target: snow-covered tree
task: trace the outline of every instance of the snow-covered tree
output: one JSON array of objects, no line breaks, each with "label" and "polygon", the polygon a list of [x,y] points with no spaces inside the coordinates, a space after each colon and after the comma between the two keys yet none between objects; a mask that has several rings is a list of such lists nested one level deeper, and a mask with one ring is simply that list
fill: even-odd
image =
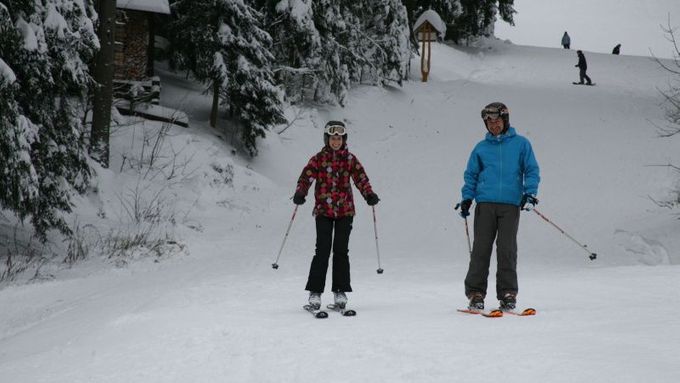
[{"label": "snow-covered tree", "polygon": [[271,51],[275,58],[275,63],[273,69],[277,83],[281,84],[285,89],[288,101],[295,103],[304,100],[305,95],[317,71],[321,60],[321,39],[314,23],[312,7],[312,0],[257,0],[256,4],[264,16],[263,24],[274,40]]},{"label": "snow-covered tree", "polygon": [[353,83],[382,84],[388,82],[400,83],[405,77],[410,54],[409,34],[406,11],[400,0],[358,0],[350,2],[342,2],[331,0],[260,0],[256,2],[265,16],[265,24],[274,39],[273,52],[276,58],[275,70],[278,80],[285,86],[289,99],[294,102],[299,101],[307,93],[314,101],[344,104],[347,93]]},{"label": "snow-covered tree", "polygon": [[178,66],[189,70],[200,80],[209,84],[214,93],[214,120],[218,99],[230,117],[241,125],[241,141],[251,155],[257,154],[256,143],[257,137],[263,137],[269,126],[285,121],[281,108],[282,92],[275,84],[271,66],[274,58],[270,52],[271,36],[260,27],[262,15],[242,0],[177,0],[172,3],[172,9],[176,19],[170,27],[170,38],[174,46]]},{"label": "snow-covered tree", "polygon": [[514,21],[513,16],[516,12],[513,6],[514,0],[460,0],[461,8],[461,14],[454,19],[453,22],[447,30],[447,38],[454,40],[458,42],[479,36],[492,36],[497,15],[504,21],[514,25]]},{"label": "snow-covered tree", "polygon": [[369,75],[375,82],[395,82],[400,84],[406,76],[407,67],[411,56],[410,33],[406,7],[402,5],[400,0],[382,0],[378,1],[363,1],[357,12],[363,16],[361,35],[357,36],[362,44],[362,53],[366,60]]},{"label": "snow-covered tree", "polygon": [[71,209],[70,196],[73,190],[83,188],[89,176],[82,128],[83,99],[91,80],[87,66],[99,45],[93,27],[94,11],[81,0],[25,0],[21,1],[0,1],[0,203],[2,207],[12,210],[22,219],[29,217],[38,233],[43,236],[48,229],[56,228],[67,234],[70,230],[61,215]]}]

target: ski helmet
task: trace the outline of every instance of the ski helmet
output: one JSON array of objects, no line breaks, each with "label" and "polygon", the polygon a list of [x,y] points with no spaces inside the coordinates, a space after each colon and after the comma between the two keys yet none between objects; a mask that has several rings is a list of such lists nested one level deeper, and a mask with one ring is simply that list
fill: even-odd
[{"label": "ski helmet", "polygon": [[341,121],[332,120],[327,122],[324,129],[324,144],[329,146],[329,140],[331,135],[337,135],[342,136],[343,140],[343,145],[345,145],[347,141],[347,130],[345,124]]},{"label": "ski helmet", "polygon": [[505,133],[509,127],[509,110],[506,105],[500,102],[493,102],[484,107],[481,112],[481,116],[486,125],[486,120],[490,118],[495,119],[499,117],[503,119],[504,124],[502,133]]}]

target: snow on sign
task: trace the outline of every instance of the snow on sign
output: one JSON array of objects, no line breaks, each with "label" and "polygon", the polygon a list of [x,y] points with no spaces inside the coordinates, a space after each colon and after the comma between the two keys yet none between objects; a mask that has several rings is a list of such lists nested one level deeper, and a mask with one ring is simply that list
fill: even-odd
[{"label": "snow on sign", "polygon": [[149,12],[164,14],[170,14],[170,10],[168,0],[117,0],[116,4],[117,8]]},{"label": "snow on sign", "polygon": [[[446,25],[442,20],[438,13],[431,9],[424,12],[419,16],[414,25],[414,31],[418,36],[418,41],[435,40],[437,35],[443,38],[447,30]],[[431,32],[435,32],[437,34],[431,33],[431,36],[427,36],[428,29]]]},{"label": "snow on sign", "polygon": [[439,15],[433,10],[427,10],[419,16],[414,25],[414,31],[417,36],[418,41],[422,43],[421,54],[421,73],[423,82],[427,82],[430,69],[431,47],[431,42],[436,40],[438,35],[443,38],[446,32],[446,26]]}]

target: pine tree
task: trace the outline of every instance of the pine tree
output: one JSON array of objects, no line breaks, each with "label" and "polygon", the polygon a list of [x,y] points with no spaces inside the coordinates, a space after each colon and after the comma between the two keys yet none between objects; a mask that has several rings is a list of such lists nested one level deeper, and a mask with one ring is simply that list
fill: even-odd
[{"label": "pine tree", "polygon": [[255,2],[263,15],[263,24],[274,39],[271,51],[275,59],[274,70],[276,81],[284,87],[288,101],[292,103],[303,101],[309,86],[310,81],[318,70],[321,59],[321,39],[314,23],[312,7],[312,0],[259,0]]},{"label": "pine tree", "polygon": [[358,0],[350,2],[341,2],[333,0],[259,0],[257,4],[264,14],[269,33],[275,38],[273,51],[276,61],[277,80],[284,85],[289,98],[293,103],[302,100],[304,95],[309,94],[314,101],[344,105],[348,91],[355,83],[383,84],[390,82],[400,83],[406,77],[408,64],[411,54],[406,10],[399,0]]},{"label": "pine tree", "polygon": [[460,0],[461,4],[461,14],[455,18],[453,22],[447,30],[447,38],[451,39],[457,42],[480,36],[489,36],[493,35],[493,30],[497,15],[500,15],[502,20],[514,26],[514,21],[513,16],[516,12],[513,7],[514,0]]},{"label": "pine tree", "polygon": [[171,3],[176,19],[170,27],[170,38],[174,45],[178,65],[193,72],[197,79],[209,83],[215,96],[233,119],[241,125],[241,141],[248,152],[254,156],[257,152],[256,143],[257,137],[264,137],[269,126],[285,121],[281,108],[282,92],[275,84],[271,67],[274,58],[269,50],[271,45],[271,36],[260,27],[261,15],[242,0],[178,0]]},{"label": "pine tree", "polygon": [[25,0],[21,1],[0,1],[0,86],[0,194],[0,205],[13,211],[22,219],[29,217],[36,230],[43,238],[48,229],[55,228],[66,234],[70,232],[62,214],[71,210],[70,197],[74,188],[81,191],[87,183],[89,170],[86,160],[82,126],[83,102],[90,80],[87,64],[91,60],[98,45],[92,22],[95,13],[80,0]]},{"label": "pine tree", "polygon": [[408,64],[411,56],[410,35],[406,7],[398,0],[391,0],[369,1],[364,0],[357,12],[363,18],[360,33],[357,37],[362,44],[362,53],[370,69],[370,75],[374,82],[385,84],[389,82],[395,82],[401,85],[402,81],[406,77]]}]

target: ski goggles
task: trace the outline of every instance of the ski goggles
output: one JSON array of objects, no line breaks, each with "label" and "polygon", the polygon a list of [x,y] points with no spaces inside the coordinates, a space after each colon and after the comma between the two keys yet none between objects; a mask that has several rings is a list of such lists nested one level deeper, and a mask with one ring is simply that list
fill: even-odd
[{"label": "ski goggles", "polygon": [[346,129],[344,126],[340,125],[330,125],[325,128],[325,133],[332,136],[337,135],[341,136],[346,135]]},{"label": "ski goggles", "polygon": [[500,118],[504,115],[507,114],[507,111],[494,108],[486,108],[481,111],[481,116],[484,121],[489,120],[494,120],[494,121]]}]

